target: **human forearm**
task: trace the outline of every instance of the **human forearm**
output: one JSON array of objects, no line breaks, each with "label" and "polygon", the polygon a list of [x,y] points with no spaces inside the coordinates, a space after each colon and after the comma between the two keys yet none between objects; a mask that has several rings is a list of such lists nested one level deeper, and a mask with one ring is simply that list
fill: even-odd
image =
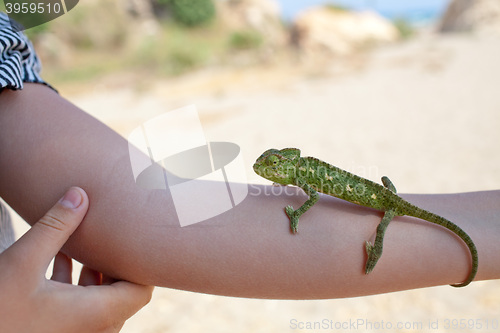
[{"label": "human forearm", "polygon": [[[30,223],[35,222],[68,187],[76,185],[86,190],[90,199],[90,209],[83,223],[71,239],[66,249],[69,254],[98,271],[135,282],[226,295],[271,298],[327,298],[362,295],[427,286],[460,282],[467,276],[470,260],[467,250],[460,241],[446,230],[416,219],[398,218],[391,223],[386,236],[384,254],[373,273],[365,277],[363,273],[365,259],[364,241],[372,237],[382,213],[322,195],[319,203],[302,218],[299,234],[291,235],[283,207],[288,204],[299,206],[305,199],[304,195],[264,195],[265,187],[252,186],[248,198],[235,208],[206,222],[182,228],[178,225],[170,195],[166,191],[141,189],[135,184],[130,167],[127,142],[108,128],[43,87],[28,85],[22,93],[5,92],[1,95],[0,130],[0,195]],[[498,278],[496,248],[492,250],[500,233],[493,205],[488,209],[474,209],[474,215],[462,207],[474,200],[484,205],[483,195],[498,203],[498,192],[485,194],[467,194],[468,198],[453,196],[407,196],[411,201],[442,214],[463,227],[477,243],[480,258],[478,279]],[[477,220],[484,224],[479,228],[475,224]]]}]

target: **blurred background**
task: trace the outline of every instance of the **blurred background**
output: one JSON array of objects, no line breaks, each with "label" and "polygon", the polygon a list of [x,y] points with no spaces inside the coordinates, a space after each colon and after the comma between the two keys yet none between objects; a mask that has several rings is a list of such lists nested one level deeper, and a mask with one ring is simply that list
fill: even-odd
[{"label": "blurred background", "polygon": [[[232,141],[240,146],[247,165],[249,182],[267,183],[253,174],[250,165],[267,148],[300,147],[305,155],[315,156],[375,181],[388,174],[401,193],[445,193],[500,189],[500,157],[498,153],[500,115],[500,2],[496,0],[354,0],[350,1],[196,0],[89,0],[81,2],[67,14],[47,24],[26,30],[43,62],[43,75],[62,95],[124,136],[147,119],[176,108],[191,104],[197,105],[207,139],[211,141]],[[371,331],[415,332],[426,331],[496,332],[500,327],[500,283],[496,281],[475,282],[462,290],[446,286],[352,299],[307,301],[248,300],[157,288],[151,303],[126,323],[123,332],[252,332]],[[332,326],[314,329],[306,325],[325,320],[335,322]],[[26,225],[17,217],[16,228],[18,237],[27,229]]]}]

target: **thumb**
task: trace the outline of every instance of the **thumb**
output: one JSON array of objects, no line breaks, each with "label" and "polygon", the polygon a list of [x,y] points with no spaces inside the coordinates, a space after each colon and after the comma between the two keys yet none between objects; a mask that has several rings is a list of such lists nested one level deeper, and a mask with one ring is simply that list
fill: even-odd
[{"label": "thumb", "polygon": [[44,274],[50,262],[56,255],[84,218],[88,208],[88,197],[83,189],[76,187],[71,187],[65,194],[32,228],[15,243],[12,247],[21,250],[24,260],[28,260],[31,271],[36,270],[36,272]]}]

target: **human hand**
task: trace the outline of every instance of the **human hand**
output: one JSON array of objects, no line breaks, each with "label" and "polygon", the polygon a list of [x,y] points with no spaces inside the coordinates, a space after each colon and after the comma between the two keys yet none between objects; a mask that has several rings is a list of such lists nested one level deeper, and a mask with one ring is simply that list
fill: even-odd
[{"label": "human hand", "polygon": [[[125,321],[150,301],[153,287],[138,285],[121,280],[108,285],[94,285],[100,283],[100,274],[85,267],[83,267],[79,286],[71,285],[71,259],[58,252],[83,219],[88,209],[89,201],[85,191],[73,186],[31,229],[9,248],[0,255],[0,325],[2,332],[52,332],[119,332]],[[51,281],[45,278],[47,267],[54,256],[56,256],[53,275]]]}]

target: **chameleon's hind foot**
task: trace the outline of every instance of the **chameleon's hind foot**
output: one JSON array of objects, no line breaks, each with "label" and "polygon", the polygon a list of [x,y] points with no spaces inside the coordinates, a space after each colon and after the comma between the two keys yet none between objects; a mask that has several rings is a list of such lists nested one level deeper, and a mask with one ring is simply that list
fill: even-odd
[{"label": "chameleon's hind foot", "polygon": [[[389,210],[384,213],[384,217],[382,219],[377,228],[376,236],[374,244],[369,243],[371,242],[366,241],[365,245],[368,258],[366,264],[365,269],[365,273],[368,274],[373,270],[380,257],[382,256],[383,246],[383,241],[384,235],[389,223],[393,219],[396,214],[394,210]],[[391,188],[392,183],[387,183],[384,181],[385,184],[387,184],[388,188],[392,190]]]},{"label": "chameleon's hind foot", "polygon": [[290,225],[291,229],[294,234],[297,233],[299,219],[292,206],[289,205],[285,207],[285,211],[290,220]]},{"label": "chameleon's hind foot", "polygon": [[381,256],[382,252],[381,248],[377,249],[374,245],[367,241],[366,240],[365,245],[366,250],[368,257],[366,263],[365,270],[365,274],[369,274],[374,268],[376,264]]}]

